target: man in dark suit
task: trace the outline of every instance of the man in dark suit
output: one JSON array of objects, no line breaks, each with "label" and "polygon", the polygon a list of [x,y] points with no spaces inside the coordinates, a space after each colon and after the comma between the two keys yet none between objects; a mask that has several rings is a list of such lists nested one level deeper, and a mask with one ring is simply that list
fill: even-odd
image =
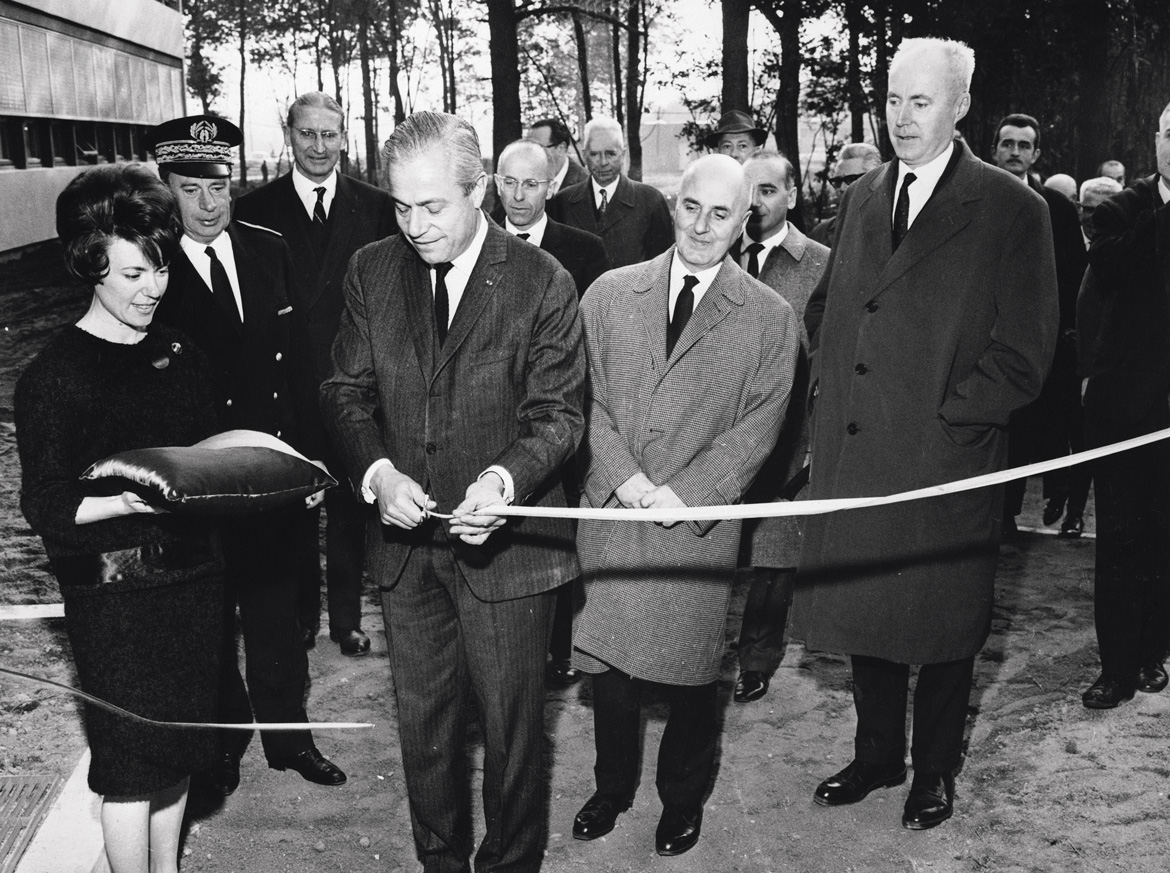
[{"label": "man in dark suit", "polygon": [[552,198],[561,190],[585,181],[589,178],[588,172],[579,164],[569,158],[569,149],[573,143],[572,137],[566,125],[560,119],[551,117],[538,120],[530,126],[527,139],[540,145],[545,151],[550,161],[551,173],[547,194],[547,198]]},{"label": "man in dark suit", "polygon": [[[963,43],[936,39],[903,40],[890,66],[886,115],[897,159],[869,173],[845,191],[828,267],[806,310],[813,381],[809,499],[886,495],[992,472],[1006,466],[1005,430],[1011,413],[1038,395],[1055,346],[1058,312],[1055,263],[1045,201],[1010,175],[974,157],[954,136],[955,125],[968,112],[975,54]],[[920,665],[913,704],[913,782],[901,816],[904,828],[919,830],[936,826],[953,815],[955,770],[961,762],[974,659],[989,633],[1003,498],[1001,488],[985,488],[922,500],[806,518],[791,631],[811,648],[850,654],[857,724],[852,763],[816,787],[815,802],[828,807],[860,801],[876,788],[901,784],[905,779],[906,709],[910,664]]]},{"label": "man in dark suit", "polygon": [[[1087,443],[1098,446],[1170,427],[1170,330],[1170,152],[1170,108],[1168,104],[1160,115],[1156,139],[1157,171],[1097,206],[1091,219],[1094,232],[1089,252],[1090,269],[1101,306],[1084,389]],[[1160,442],[1093,462],[1097,520],[1097,543],[1094,600],[1101,675],[1083,695],[1084,706],[1096,709],[1112,708],[1133,697],[1135,691],[1158,692],[1168,685],[1163,665],[1170,642],[1170,515],[1166,506],[1170,487],[1170,444]]]},{"label": "man in dark suit", "polygon": [[[242,428],[270,433],[302,450],[301,429],[314,394],[301,323],[290,301],[296,274],[287,245],[275,231],[231,221],[229,146],[240,143],[239,130],[225,120],[210,116],[196,116],[163,123],[152,130],[147,144],[154,151],[162,177],[176,197],[184,226],[180,252],[171,263],[169,291],[160,303],[155,317],[183,331],[211,360],[220,426],[225,430]],[[290,540],[304,529],[301,508],[236,519],[223,526],[226,579],[225,652],[221,701],[224,722],[265,722],[308,722],[303,701],[307,685],[307,660],[298,629]],[[270,768],[291,769],[317,784],[338,785],[347,781],[344,773],[317,750],[309,731],[261,732],[261,740]],[[226,796],[238,786],[240,761],[250,736],[243,732],[224,732],[222,763],[211,776],[215,787]],[[237,604],[244,638],[247,686],[240,675],[235,643],[235,616]]]},{"label": "man in dark suit", "polygon": [[[546,212],[547,177],[552,165],[544,150],[535,142],[520,140],[507,145],[499,158],[495,180],[500,203],[504,214],[502,221],[505,230],[549,252],[573,277],[579,299],[598,276],[611,269],[602,240],[593,234],[552,220]],[[576,583],[568,583],[558,589],[549,653],[551,657],[548,676],[554,684],[565,686],[577,682],[582,674],[571,665],[572,627]],[[579,497],[579,483],[574,466],[572,461],[562,470],[568,499],[575,506]]]},{"label": "man in dark suit", "polygon": [[[1083,444],[1079,384],[1077,373],[1075,324],[1077,297],[1087,264],[1079,220],[1074,203],[1058,191],[1038,183],[1031,172],[1041,153],[1039,121],[1026,114],[1011,114],[999,121],[993,141],[993,158],[998,167],[1010,173],[1045,199],[1048,206],[1057,268],[1059,304],[1059,338],[1053,364],[1039,399],[1015,414],[1010,427],[1009,466],[1017,466],[1082,450]],[[1047,526],[1060,521],[1070,497],[1070,474],[1066,469],[1045,474],[1043,496],[1047,501],[1042,520]],[[1007,535],[1016,533],[1015,517],[1021,512],[1027,479],[1019,479],[1007,484],[1005,491],[1004,526]],[[1071,494],[1074,511],[1087,497],[1087,482],[1084,493]],[[1080,511],[1070,517],[1074,525],[1083,524]]]},{"label": "man in dark suit", "polygon": [[[805,401],[808,390],[807,334],[802,324],[806,305],[827,264],[830,249],[809,239],[787,220],[788,210],[798,199],[793,165],[783,154],[773,151],[755,153],[744,162],[745,175],[752,190],[752,205],[744,236],[738,241],[731,254],[744,270],[780,294],[792,307],[800,324],[800,347],[791,394],[801,400],[789,404],[778,441],[745,500],[750,503],[794,498],[801,488],[788,484],[801,474],[808,446]],[[800,547],[800,523],[796,517],[751,520],[745,523],[741,553],[744,564],[751,567],[751,583],[744,609],[738,648],[740,671],[734,690],[734,701],[743,703],[757,700],[767,692],[770,680],[783,658],[787,623]]]},{"label": "man in dark suit", "polygon": [[[420,111],[397,126],[382,151],[401,234],[367,247],[353,257],[346,280],[346,308],[333,352],[333,372],[320,391],[325,420],[363,497],[378,507],[369,532],[368,569],[380,587],[397,701],[401,744],[417,851],[426,870],[467,871],[472,850],[464,732],[467,706],[476,704],[485,744],[483,787],[486,831],[475,860],[475,870],[537,871],[542,861],[545,817],[542,772],[544,666],[556,588],[578,576],[571,523],[566,519],[527,518],[506,523],[489,508],[514,501],[544,506],[566,504],[558,471],[574,452],[584,427],[582,404],[585,364],[575,289],[571,277],[550,255],[504,232],[480,212],[486,184],[475,129],[452,115]],[[453,515],[448,523],[435,516],[438,509]]]},{"label": "man in dark suit", "polygon": [[631,180],[622,172],[626,151],[622,127],[611,118],[596,115],[586,126],[584,137],[585,160],[591,176],[588,180],[560,191],[549,205],[549,213],[554,219],[597,235],[603,239],[611,265],[615,268],[649,260],[666,250],[672,244],[672,225],[668,207],[662,194],[651,186]]},{"label": "man in dark suit", "polygon": [[[235,218],[277,230],[288,243],[299,282],[292,290],[292,303],[307,324],[315,385],[319,385],[330,373],[330,352],[344,306],[343,279],[350,258],[360,247],[396,232],[392,201],[386,192],[336,171],[345,138],[344,113],[339,104],[323,92],[309,92],[298,97],[289,108],[285,136],[294,156],[294,169],[273,182],[244,195],[235,203]],[[340,486],[326,493],[326,577],[330,636],[344,655],[359,656],[369,652],[370,640],[361,628],[361,607],[365,514],[344,477]],[[305,533],[297,542],[303,545],[299,614],[306,647],[312,647],[320,624],[320,567],[318,535],[318,510],[304,514]],[[314,402],[303,436],[312,457],[322,457],[330,468],[340,467],[338,456],[328,444],[317,406]]]}]

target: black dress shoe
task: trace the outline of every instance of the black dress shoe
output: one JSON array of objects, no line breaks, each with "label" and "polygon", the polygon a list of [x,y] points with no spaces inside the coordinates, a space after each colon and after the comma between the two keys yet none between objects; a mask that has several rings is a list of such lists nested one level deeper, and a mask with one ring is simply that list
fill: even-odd
[{"label": "black dress shoe", "polygon": [[937,774],[920,773],[916,771],[911,785],[911,789],[904,807],[902,823],[905,828],[913,830],[925,830],[935,827],[953,816],[954,778],[951,773]]},{"label": "black dress shoe", "polygon": [[364,632],[358,629],[344,631],[330,630],[330,640],[339,643],[340,650],[343,655],[351,657],[363,656],[369,653],[371,645],[369,638]]},{"label": "black dress shoe", "polygon": [[693,811],[688,811],[678,807],[665,807],[656,830],[656,851],[661,856],[673,856],[683,854],[696,844],[700,836],[703,811],[701,807]]},{"label": "black dress shoe", "polygon": [[815,802],[823,806],[835,806],[855,803],[860,801],[876,788],[891,787],[904,783],[906,776],[906,768],[903,762],[887,765],[874,764],[855,760],[840,772],[819,784],[814,794]]},{"label": "black dress shoe", "polygon": [[225,797],[232,795],[238,787],[240,780],[240,755],[230,752],[223,752],[220,760],[207,771],[207,780],[214,791]]},{"label": "black dress shoe", "polygon": [[733,700],[740,703],[751,702],[759,699],[765,695],[769,687],[770,678],[760,671],[744,670],[739,675],[734,689]]},{"label": "black dress shoe", "polygon": [[615,825],[618,815],[630,808],[630,802],[615,796],[595,793],[584,805],[574,818],[573,827],[573,835],[576,840],[593,840],[611,832]]},{"label": "black dress shoe", "polygon": [[1048,500],[1042,515],[1043,525],[1050,526],[1056,523],[1060,519],[1064,512],[1065,502],[1066,498],[1063,497],[1059,498],[1052,498]]},{"label": "black dress shoe", "polygon": [[309,749],[297,754],[270,758],[268,764],[270,768],[278,770],[294,770],[309,782],[328,786],[338,786],[344,784],[347,780],[345,773],[323,755],[312,745]]},{"label": "black dress shoe", "polygon": [[555,685],[563,687],[567,687],[577,683],[582,677],[581,671],[573,667],[569,659],[553,662],[548,671],[549,680]]},{"label": "black dress shoe", "polygon": [[1162,664],[1154,663],[1143,666],[1138,673],[1136,689],[1148,693],[1157,693],[1166,688],[1168,683],[1168,675]]},{"label": "black dress shoe", "polygon": [[1135,691],[1135,685],[1131,683],[1125,683],[1103,674],[1082,694],[1083,705],[1087,708],[1094,709],[1109,709],[1116,708],[1120,703],[1133,699]]},{"label": "black dress shoe", "polygon": [[1084,528],[1084,523],[1083,516],[1079,513],[1070,513],[1065,517],[1057,537],[1066,538],[1078,538],[1082,536]]},{"label": "black dress shoe", "polygon": [[301,638],[303,646],[307,650],[312,650],[315,646],[316,642],[316,638],[319,628],[307,627],[301,628]]}]

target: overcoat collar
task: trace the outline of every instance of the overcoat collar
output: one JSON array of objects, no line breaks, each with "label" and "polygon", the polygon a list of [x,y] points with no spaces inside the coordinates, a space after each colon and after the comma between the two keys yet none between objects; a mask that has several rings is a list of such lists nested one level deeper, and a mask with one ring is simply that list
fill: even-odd
[{"label": "overcoat collar", "polygon": [[[601,235],[620,222],[629,214],[635,210],[636,202],[635,190],[633,184],[623,172],[619,176],[614,195],[607,208],[605,216],[595,223],[595,232]],[[591,180],[587,178],[584,183],[572,187],[566,196],[570,203],[585,203],[593,210],[593,192]]]}]

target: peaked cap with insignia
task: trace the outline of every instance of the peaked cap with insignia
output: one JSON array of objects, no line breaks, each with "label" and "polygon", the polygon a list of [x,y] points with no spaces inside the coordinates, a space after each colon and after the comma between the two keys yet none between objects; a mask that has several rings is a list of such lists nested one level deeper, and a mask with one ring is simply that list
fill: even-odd
[{"label": "peaked cap with insignia", "polygon": [[145,137],[145,144],[154,154],[158,164],[177,174],[197,178],[230,178],[232,170],[231,150],[244,140],[240,129],[225,119],[209,115],[197,115],[167,121],[152,128]]}]

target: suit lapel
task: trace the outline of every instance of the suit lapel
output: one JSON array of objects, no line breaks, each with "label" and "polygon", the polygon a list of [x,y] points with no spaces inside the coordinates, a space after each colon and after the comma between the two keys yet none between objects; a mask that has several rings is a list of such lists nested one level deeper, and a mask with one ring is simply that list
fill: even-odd
[{"label": "suit lapel", "polygon": [[415,347],[416,355],[423,377],[429,381],[434,371],[434,299],[429,267],[407,242],[403,256],[397,264],[403,292],[403,303],[409,330]]},{"label": "suit lapel", "polygon": [[[305,208],[294,187],[292,179],[295,168],[270,184],[277,186],[278,195],[275,199],[277,206],[291,217],[291,221],[282,222],[282,226],[289,231],[285,236],[286,241],[297,260],[301,260],[297,255],[307,255],[316,268],[314,272],[320,272],[320,266],[317,262],[317,255],[309,236]],[[305,290],[311,295],[316,295],[316,289],[307,286]],[[309,299],[307,304],[311,307],[313,300]]]},{"label": "suit lapel", "polygon": [[[607,232],[635,210],[635,198],[633,186],[624,174],[619,176],[618,182],[612,199],[608,204],[605,214],[599,224],[599,235]],[[592,197],[592,185],[586,188]]]},{"label": "suit lapel", "polygon": [[233,248],[243,312],[243,322],[245,326],[257,324],[272,314],[272,289],[267,276],[257,269],[259,260],[252,249],[246,244],[233,226],[229,225],[228,232]]},{"label": "suit lapel", "polygon": [[435,368],[435,375],[449,362],[473,328],[487,305],[500,291],[502,274],[507,258],[507,232],[489,223],[488,231],[479,257],[473,269],[453,317],[447,337],[439,353]]},{"label": "suit lapel", "polygon": [[644,282],[633,288],[637,305],[640,311],[651,357],[653,371],[663,375],[666,370],[665,350],[669,302],[669,275],[673,257],[674,246],[660,256],[657,263],[651,261],[644,276]]},{"label": "suit lapel", "polygon": [[354,188],[345,176],[338,174],[335,196],[330,208],[328,242],[319,269],[319,279],[308,298],[307,308],[314,306],[325,288],[339,269],[344,269],[349,260],[344,256],[356,227],[356,217],[359,204]]}]

